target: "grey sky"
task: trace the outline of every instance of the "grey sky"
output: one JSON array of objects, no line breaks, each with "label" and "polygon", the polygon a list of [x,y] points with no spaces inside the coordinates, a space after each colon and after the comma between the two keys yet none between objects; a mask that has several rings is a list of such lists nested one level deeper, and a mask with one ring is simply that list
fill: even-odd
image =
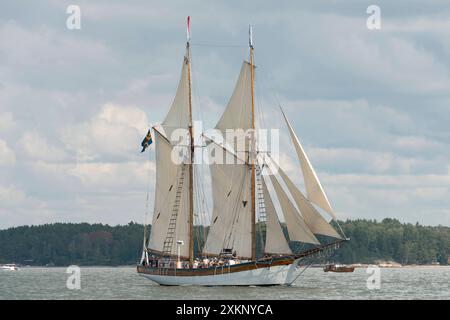
[{"label": "grey sky", "polygon": [[[119,223],[143,220],[147,177],[151,153],[140,154],[139,145],[149,123],[161,121],[172,100],[179,77],[185,42],[185,18],[191,14],[194,94],[196,116],[210,126],[215,124],[230,95],[239,71],[241,60],[248,57],[247,38],[248,23],[254,24],[255,57],[257,66],[257,95],[270,125],[282,128],[286,140],[288,136],[277,109],[277,99],[285,106],[285,110],[300,137],[339,218],[375,218],[394,217],[406,222],[450,225],[450,3],[446,1],[303,1],[248,1],[244,3],[227,1],[172,1],[168,3],[144,1],[2,1],[0,5],[0,228],[57,221]],[[81,30],[68,30],[66,9],[71,3],[81,7]],[[286,156],[293,148],[283,141],[283,163],[298,184],[302,183],[296,160]],[[381,30],[367,30],[367,6],[377,4],[381,9]],[[229,44],[233,47],[205,46],[199,44]]]}]

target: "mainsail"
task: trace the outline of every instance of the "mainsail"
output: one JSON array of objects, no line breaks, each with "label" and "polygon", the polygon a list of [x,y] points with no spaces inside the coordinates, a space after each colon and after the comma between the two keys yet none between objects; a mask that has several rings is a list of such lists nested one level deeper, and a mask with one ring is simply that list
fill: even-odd
[{"label": "mainsail", "polygon": [[249,171],[248,166],[241,161],[237,164],[214,164],[210,165],[212,179],[212,192],[214,201],[213,214],[210,228],[204,250],[205,253],[210,254],[217,255],[221,253],[223,249],[230,249],[236,252],[239,257],[246,258],[251,258],[251,232],[252,228],[250,200]]},{"label": "mainsail", "polygon": [[189,85],[189,67],[188,52],[186,52],[182,66],[181,77],[177,89],[175,97],[165,119],[162,124],[166,137],[171,141],[172,134],[175,130],[180,128],[187,129],[189,125],[189,96],[190,92]]},{"label": "mainsail", "polygon": [[[204,249],[204,253],[217,255],[221,253],[223,249],[229,249],[235,251],[238,257],[252,258],[252,234],[253,224],[251,206],[251,168],[245,159],[235,156],[233,163],[214,163],[210,164],[214,205],[211,225]],[[251,111],[252,103],[251,65],[247,62],[243,62],[238,80],[229,102],[221,118],[215,128],[221,131],[225,138],[227,129],[243,130],[231,141],[227,141],[230,151],[239,153],[248,150],[247,137],[244,131],[252,127]],[[214,148],[216,153],[216,159],[224,159],[229,151],[219,148],[210,141],[208,147],[209,149]],[[216,152],[223,152],[224,156],[220,157]],[[237,150],[239,145],[245,149]]]},{"label": "mainsail", "polygon": [[283,115],[288,127],[290,135],[300,162],[305,184],[308,199],[315,204],[327,212],[332,218],[336,220],[336,217],[332,209],[327,197],[311,164],[300,142],[284,112],[283,111]]}]

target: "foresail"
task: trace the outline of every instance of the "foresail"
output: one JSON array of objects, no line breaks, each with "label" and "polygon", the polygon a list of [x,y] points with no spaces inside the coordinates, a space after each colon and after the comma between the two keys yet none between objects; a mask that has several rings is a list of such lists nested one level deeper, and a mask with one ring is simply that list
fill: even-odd
[{"label": "foresail", "polygon": [[[206,243],[203,251],[207,254],[218,255],[224,249],[230,249],[236,252],[237,256],[244,258],[251,258],[251,232],[252,228],[251,211],[250,181],[249,177],[250,173],[248,166],[241,161],[237,160],[237,164],[210,164],[212,183],[212,191],[214,203],[212,219]],[[214,147],[212,143],[207,148]]]},{"label": "foresail", "polygon": [[313,234],[318,234],[325,235],[337,238],[342,238],[336,231],[321,215],[312,205],[295,185],[289,177],[285,173],[281,168],[278,168],[278,172],[282,178],[286,185],[296,204],[306,223]]},{"label": "foresail", "polygon": [[271,181],[277,195],[286,223],[290,240],[293,241],[298,241],[308,243],[316,244],[320,244],[317,239],[308,227],[303,219],[284,191],[274,175],[270,175]]},{"label": "foresail", "polygon": [[178,86],[175,97],[170,108],[168,113],[165,119],[162,123],[166,137],[171,141],[172,134],[175,130],[180,128],[187,129],[189,125],[189,77],[188,60],[186,56],[185,56],[182,67],[181,77]]},{"label": "foresail", "polygon": [[283,111],[283,115],[288,127],[290,135],[299,159],[304,179],[307,196],[310,201],[318,206],[324,210],[334,219],[337,219],[333,211],[326,195],[312,166],[299,140],[286,116]]},{"label": "foresail", "polygon": [[[155,198],[154,212],[153,216],[151,233],[148,247],[153,250],[163,253],[164,245],[169,228],[170,219],[174,210],[178,210],[176,222],[176,227],[172,247],[170,253],[176,255],[177,251],[176,241],[180,240],[184,242],[184,245],[180,246],[180,254],[183,256],[189,256],[189,214],[188,191],[189,176],[187,172],[186,164],[177,164],[171,160],[172,146],[168,140],[155,130],[156,175]],[[178,190],[180,190],[180,196],[178,201],[176,195]]]},{"label": "foresail", "polygon": [[264,178],[261,178],[262,183],[264,200],[266,217],[266,233],[265,248],[264,252],[271,254],[291,254],[292,252],[285,237],[278,218],[275,208],[267,188]]}]

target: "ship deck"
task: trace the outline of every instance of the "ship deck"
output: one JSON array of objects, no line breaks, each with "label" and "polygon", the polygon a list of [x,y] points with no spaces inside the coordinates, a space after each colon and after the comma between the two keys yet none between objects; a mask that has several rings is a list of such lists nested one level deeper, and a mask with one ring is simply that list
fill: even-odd
[{"label": "ship deck", "polygon": [[278,257],[273,257],[231,265],[214,266],[202,268],[184,268],[154,267],[139,265],[137,267],[137,272],[141,274],[172,276],[202,276],[219,275],[240,272],[253,270],[263,268],[268,268],[276,266],[283,266],[292,264],[295,260],[305,258],[319,253],[327,249],[337,246],[347,239],[340,239],[340,240],[308,250],[298,254]]}]

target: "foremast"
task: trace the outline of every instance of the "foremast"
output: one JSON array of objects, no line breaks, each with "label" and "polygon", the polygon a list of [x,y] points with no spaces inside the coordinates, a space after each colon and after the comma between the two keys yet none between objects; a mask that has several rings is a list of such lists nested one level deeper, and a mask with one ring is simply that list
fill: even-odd
[{"label": "foremast", "polygon": [[194,259],[194,234],[193,230],[194,220],[194,200],[193,173],[194,153],[195,151],[193,129],[192,112],[192,98],[191,75],[191,68],[190,45],[190,15],[187,18],[187,38],[186,47],[187,57],[188,79],[188,110],[188,117],[189,125],[188,123],[189,139],[189,160],[188,164],[189,172],[189,261],[190,267],[193,267]]},{"label": "foremast", "polygon": [[[152,222],[152,229],[148,240],[144,239],[147,243],[148,250],[169,259],[178,256],[178,263],[182,259],[187,260],[193,266],[194,256],[194,241],[193,237],[194,211],[194,186],[193,182],[194,170],[194,135],[192,115],[191,62],[189,22],[190,18],[188,16],[186,51],[183,61],[180,80],[172,103],[164,120],[158,127],[152,126],[155,134],[155,163],[156,167],[154,212]],[[173,158],[174,154],[182,155],[178,152],[173,151],[183,149],[183,158]],[[184,138],[189,137],[182,145],[179,144],[180,132]],[[182,128],[186,131],[176,131]]]},{"label": "foremast", "polygon": [[251,236],[252,240],[251,253],[251,259],[256,261],[256,202],[255,198],[256,188],[255,189],[256,179],[255,164],[256,154],[255,149],[256,145],[255,141],[256,137],[255,127],[254,92],[254,51],[252,35],[252,26],[249,26],[249,39],[251,80],[251,127],[252,131],[251,140],[250,158],[251,172],[251,216],[252,214],[251,223]]}]

